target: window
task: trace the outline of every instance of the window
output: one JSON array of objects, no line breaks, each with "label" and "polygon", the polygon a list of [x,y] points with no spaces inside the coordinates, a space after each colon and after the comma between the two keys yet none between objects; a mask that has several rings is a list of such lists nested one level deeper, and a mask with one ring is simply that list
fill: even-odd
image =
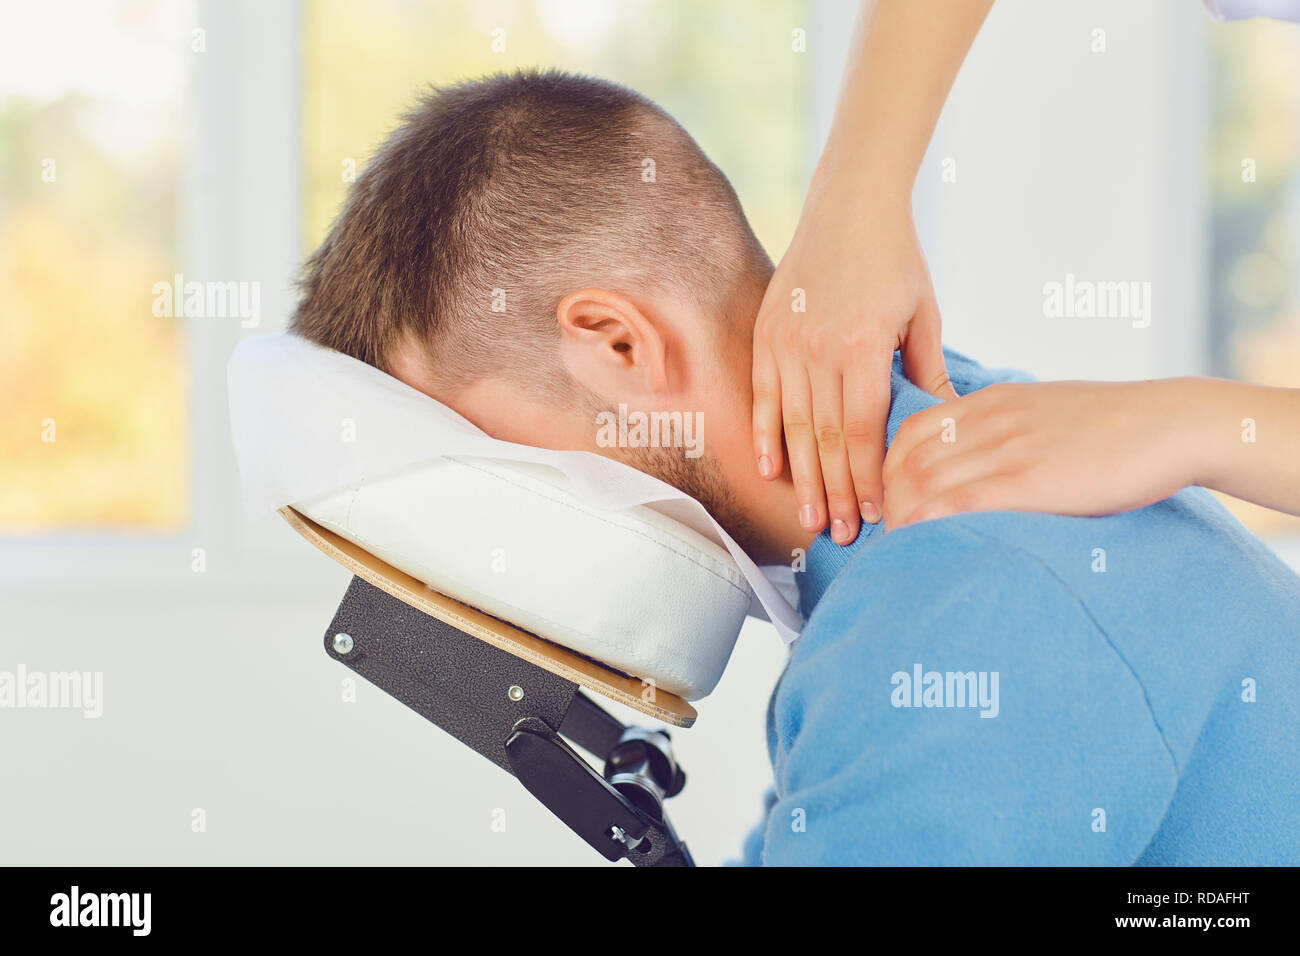
[{"label": "window", "polygon": [[50,2],[12,7],[0,37],[0,255],[0,392],[0,462],[0,533],[26,533],[85,528],[174,533],[186,525],[189,514],[189,456],[188,375],[183,328],[175,319],[153,315],[153,287],[177,273],[184,141],[177,135],[186,100],[190,3],[158,1],[93,4]]},{"label": "window", "polygon": [[[1212,212],[1212,290],[1210,371],[1214,374],[1266,385],[1300,387],[1300,29],[1267,19],[1222,25],[1213,30],[1214,79],[1210,168]],[[1271,536],[1300,535],[1300,519],[1228,499],[1229,507],[1257,533]]]}]

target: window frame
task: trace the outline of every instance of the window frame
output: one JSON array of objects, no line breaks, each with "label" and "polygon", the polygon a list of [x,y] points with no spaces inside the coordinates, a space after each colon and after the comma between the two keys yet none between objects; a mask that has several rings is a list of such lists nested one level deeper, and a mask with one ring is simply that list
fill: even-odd
[{"label": "window frame", "polygon": [[[0,575],[5,593],[67,593],[70,586],[94,593],[127,589],[211,591],[215,585],[244,589],[274,574],[277,592],[311,590],[323,576],[301,568],[314,562],[282,561],[301,547],[274,514],[249,521],[245,515],[228,418],[226,366],[230,353],[243,337],[283,330],[297,296],[291,284],[301,261],[301,213],[300,56],[302,13],[300,0],[269,4],[248,0],[198,0],[196,27],[205,30],[205,52],[192,52],[184,133],[181,230],[177,270],[201,280],[260,282],[261,316],[258,326],[244,330],[237,319],[184,319],[184,349],[189,368],[187,401],[190,427],[188,521],[180,532],[159,534],[109,531],[61,531],[0,537]],[[195,548],[204,549],[204,574],[193,571]]]}]

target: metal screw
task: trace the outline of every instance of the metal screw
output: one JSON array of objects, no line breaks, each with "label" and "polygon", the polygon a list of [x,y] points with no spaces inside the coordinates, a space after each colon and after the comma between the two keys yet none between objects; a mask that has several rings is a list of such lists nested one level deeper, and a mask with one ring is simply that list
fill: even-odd
[{"label": "metal screw", "polygon": [[349,634],[340,632],[333,637],[333,646],[336,652],[340,654],[347,654],[353,649],[354,643],[353,639]]},{"label": "metal screw", "polygon": [[522,700],[524,696],[524,689],[518,685],[511,685],[508,690],[508,696],[511,701],[516,702]]},{"label": "metal screw", "polygon": [[627,843],[627,837],[625,831],[616,825],[611,827],[611,837],[617,842],[625,844]]}]

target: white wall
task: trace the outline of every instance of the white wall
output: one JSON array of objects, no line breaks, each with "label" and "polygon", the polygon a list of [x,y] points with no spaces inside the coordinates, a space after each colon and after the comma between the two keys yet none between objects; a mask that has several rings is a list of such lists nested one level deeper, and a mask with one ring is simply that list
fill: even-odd
[{"label": "white wall", "polygon": [[[286,597],[270,579],[264,587],[230,590],[214,574],[164,592],[140,586],[74,589],[66,585],[0,594],[5,616],[0,669],[103,671],[104,707],[98,720],[65,710],[0,710],[0,864],[84,865],[316,863],[600,864],[604,861],[564,827],[509,775],[362,680],[355,703],[343,703],[341,680],[352,673],[328,658],[320,644],[350,576],[301,540],[290,563],[302,562],[309,579]],[[674,733],[675,748],[689,778],[685,791],[670,803],[670,816],[702,865],[737,856],[742,838],[759,816],[758,800],[770,776],[763,734],[766,699],[785,656],[771,626],[751,623],[742,634],[734,662],[717,692],[701,703],[697,727]],[[193,808],[207,812],[207,833],[191,832]],[[491,831],[495,809],[505,809],[506,833]],[[626,721],[650,722],[611,703],[608,708]]]},{"label": "white wall", "polygon": [[[1212,25],[1199,3],[1110,0],[1089,3],[998,0],[966,61],[919,177],[916,196],[918,223],[931,262],[948,344],[987,363],[1024,368],[1043,378],[1121,379],[1196,373],[1204,368],[1208,253],[1203,142],[1208,118],[1205,33]],[[1151,282],[1153,319],[1147,329],[1122,319],[1048,319],[1043,314],[1043,285],[1071,274],[1087,280]],[[956,182],[940,181],[944,158],[956,161]],[[1105,30],[1106,53],[1091,52],[1095,29]]]}]

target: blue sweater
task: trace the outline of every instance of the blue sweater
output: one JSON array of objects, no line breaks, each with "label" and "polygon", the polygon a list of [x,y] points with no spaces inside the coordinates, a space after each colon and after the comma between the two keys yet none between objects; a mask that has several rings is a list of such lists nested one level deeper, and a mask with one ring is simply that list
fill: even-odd
[{"label": "blue sweater", "polygon": [[[775,775],[764,823],[746,840],[745,863],[777,865],[822,864],[1299,864],[1300,860],[1300,579],[1204,492],[1193,488],[1142,510],[1099,519],[997,511],[960,515],[885,533],[865,524],[855,543],[841,549],[824,534],[811,545],[798,583],[807,623],[768,705],[768,744]],[[935,400],[906,381],[895,361],[889,440],[902,420]],[[960,394],[1009,378],[948,352],[948,369]]]}]

